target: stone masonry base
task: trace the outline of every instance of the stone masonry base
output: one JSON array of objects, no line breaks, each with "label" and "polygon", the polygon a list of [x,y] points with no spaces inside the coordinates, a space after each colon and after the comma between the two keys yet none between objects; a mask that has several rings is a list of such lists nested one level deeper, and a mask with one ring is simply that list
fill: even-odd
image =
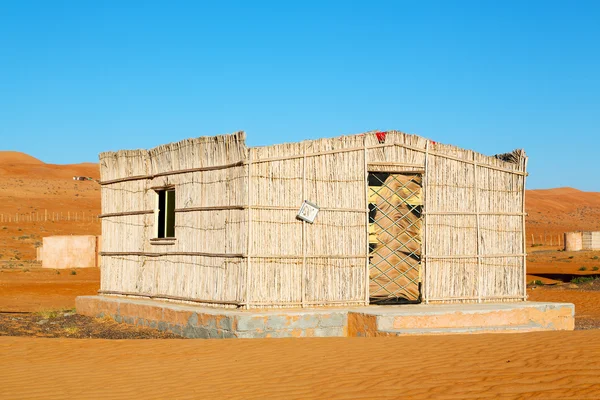
[{"label": "stone masonry base", "polygon": [[330,337],[387,336],[437,334],[523,332],[574,329],[574,305],[565,303],[520,302],[516,303],[379,306],[334,308],[247,310],[213,308],[159,301],[109,296],[84,296],[76,298],[76,309],[79,314],[95,317],[109,316],[118,322],[154,328],[190,338],[237,338]]}]

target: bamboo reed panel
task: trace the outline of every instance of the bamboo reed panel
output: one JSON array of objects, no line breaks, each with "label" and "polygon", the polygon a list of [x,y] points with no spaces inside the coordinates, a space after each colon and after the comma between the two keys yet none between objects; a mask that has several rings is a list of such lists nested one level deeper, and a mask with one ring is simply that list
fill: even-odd
[{"label": "bamboo reed panel", "polygon": [[[392,143],[388,144],[371,145],[367,148],[372,149],[376,149],[395,146],[400,147],[416,152],[424,152],[424,149],[406,144]],[[518,175],[526,175],[526,172],[485,163],[480,165],[481,167]],[[359,147],[347,148],[335,150],[331,150],[326,152],[314,153],[307,154],[307,157],[311,157],[323,155],[334,154],[344,152],[357,152],[363,149]],[[301,158],[304,156],[297,154],[292,156],[274,157],[260,159],[255,161],[257,163],[270,162],[274,161],[289,160],[296,158]],[[440,152],[441,153],[432,152],[432,155],[468,164],[472,164],[472,161]],[[405,135],[408,136],[415,136],[413,135]],[[378,164],[374,162],[373,165]]]},{"label": "bamboo reed panel", "polygon": [[[382,144],[373,133],[254,148],[246,148],[244,133],[186,140],[147,150],[122,151],[100,154],[101,182],[112,182],[102,186],[103,271],[100,289],[190,299],[200,299],[217,304],[240,303],[247,307],[292,305],[365,304],[368,300],[368,191],[366,180],[369,168],[387,168],[396,171],[423,171],[424,191],[423,298],[428,301],[480,298],[484,301],[501,296],[522,299],[525,292],[524,220],[525,154],[519,151],[498,157],[488,157],[452,146],[432,142],[417,136],[391,130]],[[156,235],[154,211],[157,203],[155,189],[174,186],[176,192],[175,241],[151,241]],[[303,223],[295,218],[303,199],[319,204],[321,209],[314,224]],[[481,238],[479,252],[474,245],[478,240],[477,221]],[[477,261],[480,265],[481,279],[476,279]]]},{"label": "bamboo reed panel", "polygon": [[370,257],[369,259],[370,247],[369,239],[370,231],[370,217],[368,212],[369,208],[369,184],[368,180],[369,176],[368,161],[367,136],[365,135],[363,139],[363,145],[364,149],[363,154],[364,164],[363,162],[364,174],[364,201],[367,212],[365,216],[365,254],[367,254],[365,262],[365,269],[364,276],[365,282],[364,286],[365,292],[365,297],[364,304],[368,306],[370,299]]},{"label": "bamboo reed panel", "polygon": [[[247,210],[247,222],[246,226],[247,232],[247,238],[246,250],[248,255],[252,255],[253,247],[252,239],[253,235],[253,215],[251,206],[252,202],[252,191],[253,187],[252,182],[252,153],[248,152],[248,156],[246,180]],[[251,301],[250,283],[249,281],[254,277],[251,273],[252,260],[251,256],[246,258],[246,270],[244,286],[245,294],[245,307],[248,308]]]},{"label": "bamboo reed panel", "polygon": [[[436,143],[437,151],[428,160],[427,205],[425,210],[428,229],[425,279],[427,291],[426,296],[429,300],[463,297],[487,298],[490,286],[501,284],[496,278],[494,267],[498,265],[513,288],[503,287],[506,291],[521,288],[522,284],[516,282],[514,268],[509,268],[496,258],[490,256],[501,255],[515,259],[523,253],[514,234],[520,235],[522,227],[515,226],[515,221],[522,220],[521,191],[517,184],[524,174],[508,174],[488,168],[479,168],[483,156],[450,147],[440,148]],[[442,160],[434,155],[445,150],[449,155],[472,159],[472,164],[460,163],[448,158]],[[496,264],[481,263],[481,279],[478,280],[477,261],[488,259],[497,260]],[[484,162],[500,166],[504,161],[488,160]],[[477,231],[477,218],[480,223],[481,242],[479,242]],[[478,257],[472,257],[477,254],[476,243],[482,244]],[[517,164],[518,169],[524,173],[524,164]],[[475,162],[478,166],[477,177],[475,179]],[[434,255],[442,256],[436,260]],[[477,208],[476,199],[480,203]],[[523,270],[517,274],[522,276]],[[447,282],[443,286],[440,282]]]},{"label": "bamboo reed panel", "polygon": [[482,301],[481,296],[482,275],[481,266],[481,245],[482,237],[481,239],[480,218],[479,193],[478,192],[478,176],[477,172],[478,170],[475,153],[473,153],[473,168],[474,176],[473,183],[474,181],[475,201],[476,231],[477,267],[477,291],[478,295],[477,301],[480,302]]},{"label": "bamboo reed panel", "polygon": [[[301,222],[302,248],[302,260],[301,283],[301,289],[302,307],[305,307],[306,299],[306,284],[305,286],[306,278],[306,251],[307,247],[306,244],[306,222]],[[302,196],[303,202],[306,198],[306,159],[307,161],[306,152],[306,144],[304,141],[303,145],[302,174]]]},{"label": "bamboo reed panel", "polygon": [[[100,185],[107,185],[117,183],[139,180],[144,180],[153,179],[157,177],[196,172],[209,171],[221,169],[226,169],[238,166],[243,166],[244,162],[237,162],[231,164],[217,165],[206,167],[200,167],[167,171],[154,174],[138,175],[133,175],[125,177],[108,180],[100,181]],[[306,157],[314,157],[322,155],[336,154],[343,152],[357,152],[363,149],[359,147],[354,148],[347,148],[307,154]],[[395,146],[418,152],[423,152],[423,149],[405,144],[392,143],[394,144],[383,144],[371,146],[368,149],[374,149]],[[297,158],[302,158],[305,156],[297,154],[288,156],[265,158],[257,160],[254,163],[264,163],[276,161],[289,160]],[[513,169],[505,168],[486,164],[482,164],[481,167],[519,175],[523,175],[527,173]],[[375,168],[382,166],[407,167],[420,166],[408,163],[379,162],[371,164]],[[431,153],[437,156],[469,164],[473,163],[468,160],[441,153]]]},{"label": "bamboo reed panel", "polygon": [[427,268],[427,259],[428,251],[427,247],[428,227],[428,216],[426,212],[428,208],[428,198],[427,194],[428,190],[428,163],[430,142],[428,139],[425,145],[424,168],[424,172],[422,178],[422,186],[423,206],[421,211],[422,217],[422,237],[421,262],[421,273],[422,291],[421,295],[425,304],[429,303],[428,293]]},{"label": "bamboo reed panel", "polygon": [[[523,176],[522,181],[522,209],[523,213],[521,226],[522,234],[522,253],[524,253],[523,258],[522,264],[523,286],[522,285],[523,300],[527,300],[527,291],[526,276],[527,270],[526,266],[527,260],[526,247],[526,212],[525,214],[526,208],[525,198],[526,192],[526,176]],[[527,167],[528,159],[525,158],[523,167],[526,171]],[[560,236],[559,241],[560,243]]]}]

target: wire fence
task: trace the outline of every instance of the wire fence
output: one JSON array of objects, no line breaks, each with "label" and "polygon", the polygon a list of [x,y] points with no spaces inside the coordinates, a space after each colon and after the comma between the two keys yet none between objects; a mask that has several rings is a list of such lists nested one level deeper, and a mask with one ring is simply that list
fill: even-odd
[{"label": "wire fence", "polygon": [[529,235],[528,240],[528,244],[533,247],[538,246],[564,246],[564,239],[563,234],[549,233],[544,232],[544,233],[533,234],[533,233]]},{"label": "wire fence", "polygon": [[83,222],[98,223],[100,219],[99,219],[98,214],[80,211],[58,211],[45,210],[41,211],[37,211],[28,213],[0,213],[0,223],[22,223],[66,221],[73,222]]}]

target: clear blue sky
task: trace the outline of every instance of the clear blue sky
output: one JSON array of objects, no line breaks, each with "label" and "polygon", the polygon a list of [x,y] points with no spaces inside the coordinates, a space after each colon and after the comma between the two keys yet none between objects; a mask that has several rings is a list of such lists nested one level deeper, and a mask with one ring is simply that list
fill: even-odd
[{"label": "clear blue sky", "polygon": [[571,186],[584,190],[600,190],[600,1],[397,1],[389,2],[313,1],[211,1],[37,1],[17,0],[0,2],[0,149],[23,151],[52,164],[97,161],[98,152],[128,148],[146,148],[190,137],[246,130],[250,146],[379,130],[397,129],[490,154],[525,148],[530,157],[530,188]]}]

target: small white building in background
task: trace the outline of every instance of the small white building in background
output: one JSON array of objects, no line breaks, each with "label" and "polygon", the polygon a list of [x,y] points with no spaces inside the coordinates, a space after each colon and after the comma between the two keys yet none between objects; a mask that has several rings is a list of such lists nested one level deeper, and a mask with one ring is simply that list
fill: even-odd
[{"label": "small white building in background", "polygon": [[101,236],[89,235],[66,235],[64,236],[51,236],[43,238],[43,245],[37,249],[37,260],[42,262],[42,268],[65,269],[99,267],[100,260],[99,253],[101,246]]},{"label": "small white building in background", "polygon": [[600,231],[588,231],[584,232],[568,232],[564,234],[564,242],[565,246],[563,250],[568,251],[597,250],[600,250]]}]

